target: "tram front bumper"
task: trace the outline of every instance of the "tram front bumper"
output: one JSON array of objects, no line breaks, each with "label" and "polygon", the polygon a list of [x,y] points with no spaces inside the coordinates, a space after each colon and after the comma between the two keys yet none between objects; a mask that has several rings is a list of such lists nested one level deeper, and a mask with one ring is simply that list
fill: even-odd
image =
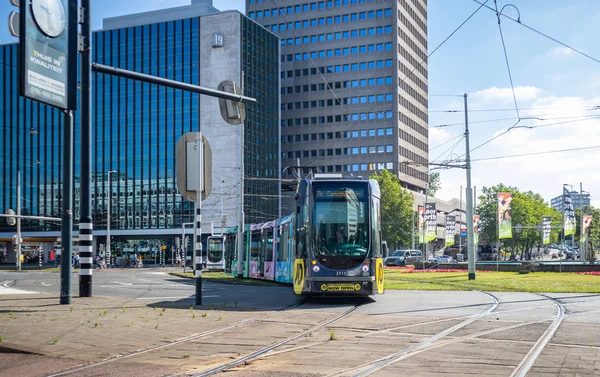
[{"label": "tram front bumper", "polygon": [[313,294],[332,295],[371,295],[375,293],[375,278],[371,276],[367,277],[356,276],[336,277],[326,277],[311,276],[307,277],[308,287]]}]

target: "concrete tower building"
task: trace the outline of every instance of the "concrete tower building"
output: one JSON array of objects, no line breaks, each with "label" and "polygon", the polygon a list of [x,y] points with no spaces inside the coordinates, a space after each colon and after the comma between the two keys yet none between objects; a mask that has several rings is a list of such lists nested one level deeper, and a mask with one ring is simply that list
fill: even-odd
[{"label": "concrete tower building", "polygon": [[385,168],[398,176],[404,187],[417,191],[424,191],[428,178],[427,165],[406,165],[405,161],[426,163],[428,159],[427,0],[325,0],[321,1],[299,0],[246,0],[247,15],[279,36],[281,47],[281,93],[282,167],[297,165],[313,167],[322,172],[344,172],[365,177]]}]

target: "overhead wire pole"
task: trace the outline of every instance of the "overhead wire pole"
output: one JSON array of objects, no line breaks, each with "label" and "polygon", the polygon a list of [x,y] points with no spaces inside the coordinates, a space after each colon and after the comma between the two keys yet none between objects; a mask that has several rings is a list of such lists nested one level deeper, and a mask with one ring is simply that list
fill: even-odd
[{"label": "overhead wire pole", "polygon": [[82,24],[81,28],[82,32],[83,48],[80,52],[81,72],[81,90],[80,99],[81,103],[80,124],[80,157],[81,161],[80,168],[80,212],[79,235],[79,255],[80,259],[79,280],[79,297],[92,297],[93,249],[93,222],[91,208],[91,110],[91,0],[81,0]]},{"label": "overhead wire pole", "polygon": [[464,97],[465,127],[466,155],[466,178],[467,184],[466,191],[467,231],[468,262],[468,280],[475,280],[476,276],[476,270],[474,234],[473,211],[473,195],[471,183],[471,174],[470,151],[469,139],[467,95],[465,92]]}]

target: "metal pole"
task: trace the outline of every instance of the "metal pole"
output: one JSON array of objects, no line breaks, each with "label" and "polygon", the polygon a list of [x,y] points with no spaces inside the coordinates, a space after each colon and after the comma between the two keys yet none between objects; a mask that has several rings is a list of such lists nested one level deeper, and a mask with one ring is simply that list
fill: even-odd
[{"label": "metal pole", "polygon": [[427,253],[427,242],[426,238],[427,220],[427,208],[426,206],[428,198],[428,187],[426,191],[425,201],[423,207],[423,252],[422,259],[423,270],[425,270],[425,257]]},{"label": "metal pole", "polygon": [[202,201],[203,171],[203,149],[201,133],[199,131],[196,141],[196,147],[198,155],[198,177],[195,206],[194,227],[194,235],[195,255],[194,259],[195,269],[195,281],[196,285],[195,294],[195,305],[202,305],[202,253],[201,230],[201,205]]},{"label": "metal pole", "polygon": [[466,220],[467,232],[468,258],[468,280],[475,280],[476,276],[475,252],[474,235],[473,210],[473,193],[471,185],[471,173],[470,150],[469,137],[468,118],[467,95],[465,92],[464,97],[465,119],[466,160],[466,178],[467,182],[466,195],[467,216]]},{"label": "metal pole", "polygon": [[182,255],[183,269],[184,274],[185,272],[187,255],[186,250],[186,245],[185,224],[186,223],[182,222],[182,241],[181,247]]},{"label": "metal pole", "polygon": [[579,198],[580,220],[580,238],[579,247],[581,258],[582,260],[586,260],[587,255],[585,255],[586,253],[584,249],[584,244],[582,241],[584,232],[583,225],[584,224],[583,219],[584,214],[583,213],[583,197],[582,182],[580,182],[580,194]]},{"label": "metal pole", "polygon": [[[239,194],[240,202],[238,212],[238,220],[237,243],[238,247],[237,264],[237,277],[242,279],[244,272],[244,242],[243,238],[244,232],[244,186],[245,166],[244,162],[245,154],[245,134],[244,130],[245,124],[241,123],[240,140],[241,145],[240,152],[240,187]],[[242,85],[244,75],[242,71]]]},{"label": "metal pole", "polygon": [[40,244],[38,247],[38,256],[39,268],[41,271],[42,267],[43,259],[42,251],[42,247]]},{"label": "metal pole", "polygon": [[500,220],[499,215],[500,213],[499,208],[498,197],[496,193],[496,201],[497,205],[496,216],[496,225],[497,245],[497,251],[496,268],[496,272],[500,271],[499,270],[500,249],[499,226]]},{"label": "metal pole", "polygon": [[108,263],[109,268],[111,264],[111,238],[110,234],[111,220],[111,214],[112,192],[112,184],[111,177],[112,170],[109,170],[108,173],[108,195],[107,218],[107,229],[106,244]]},{"label": "metal pole", "polygon": [[83,39],[83,48],[80,53],[81,65],[80,69],[81,83],[80,102],[81,100],[80,127],[80,212],[79,237],[79,255],[80,259],[79,280],[79,297],[92,297],[93,247],[93,223],[91,209],[91,97],[91,0],[81,0],[83,19],[81,30]]},{"label": "metal pole", "polygon": [[65,111],[64,119],[63,152],[63,206],[61,238],[61,275],[60,304],[65,305],[71,303],[71,299],[72,239],[73,215],[72,211],[73,197],[72,198],[73,190],[73,116],[72,111]]},{"label": "metal pole", "polygon": [[411,247],[414,251],[415,247],[415,212],[413,209],[412,214],[412,230],[411,243]]},{"label": "metal pole", "polygon": [[459,252],[462,253],[462,191],[463,193],[462,184],[460,187],[459,212]]},{"label": "metal pole", "polygon": [[208,88],[163,78],[123,69],[104,65],[96,63],[92,63],[92,70],[96,72],[139,81],[162,86],[191,92],[238,102],[256,104],[257,100],[253,98]]},{"label": "metal pole", "polygon": [[[19,272],[22,268],[21,258],[22,252],[22,247],[21,224],[21,218],[17,216],[17,224],[16,222],[17,230],[17,245],[16,251],[17,261],[16,265]],[[17,173],[17,215],[20,216],[21,214],[21,175],[19,170]]]}]

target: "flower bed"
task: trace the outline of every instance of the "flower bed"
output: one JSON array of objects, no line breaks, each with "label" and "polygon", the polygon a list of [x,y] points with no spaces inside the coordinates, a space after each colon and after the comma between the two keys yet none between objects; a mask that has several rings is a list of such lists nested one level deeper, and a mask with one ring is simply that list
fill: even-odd
[{"label": "flower bed", "polygon": [[587,272],[574,272],[574,274],[587,275],[593,275],[600,276],[600,271],[589,271]]},{"label": "flower bed", "polygon": [[[413,269],[411,270],[402,271],[405,273],[430,273],[434,272],[441,273],[465,273],[468,271],[464,269],[433,269],[417,270]],[[483,272],[489,272],[491,271],[477,270],[478,273]]]}]

